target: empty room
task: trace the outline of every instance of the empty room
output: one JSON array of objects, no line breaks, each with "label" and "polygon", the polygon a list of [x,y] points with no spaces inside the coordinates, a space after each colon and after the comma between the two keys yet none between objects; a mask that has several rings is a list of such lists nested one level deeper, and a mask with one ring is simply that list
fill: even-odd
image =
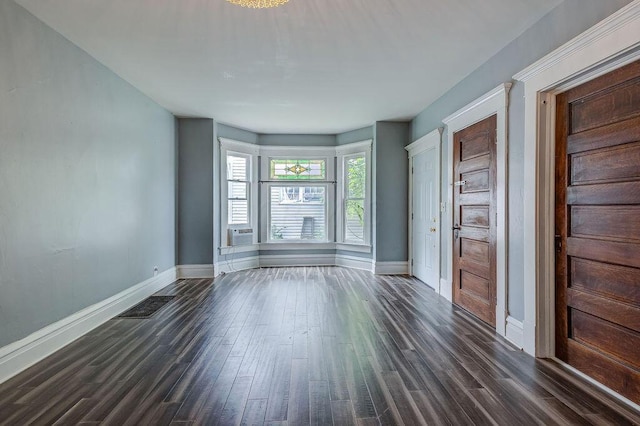
[{"label": "empty room", "polygon": [[636,425],[640,419],[640,0],[76,0],[0,0],[0,425],[570,425]]}]

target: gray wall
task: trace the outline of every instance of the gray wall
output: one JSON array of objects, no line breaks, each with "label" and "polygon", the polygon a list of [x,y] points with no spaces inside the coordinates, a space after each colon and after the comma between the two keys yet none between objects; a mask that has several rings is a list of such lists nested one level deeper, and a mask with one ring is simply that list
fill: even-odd
[{"label": "gray wall", "polygon": [[336,135],[308,134],[307,135],[301,134],[260,134],[258,143],[261,145],[288,146],[336,146]]},{"label": "gray wall", "polygon": [[[513,75],[592,26],[631,1],[629,0],[566,0],[443,96],[425,109],[411,123],[411,141],[416,140],[438,127],[442,126],[442,119],[502,83],[510,81]],[[509,168],[508,172],[509,186],[508,190],[509,204],[509,250],[508,254],[509,284],[509,310],[511,315],[518,319],[523,319],[524,313],[523,278],[523,227],[524,141],[524,110],[523,87],[517,83],[512,89],[510,98],[509,119]],[[443,202],[449,189],[447,171],[446,145],[447,136],[446,130],[444,135],[442,167],[443,173]],[[443,262],[442,275],[446,278],[447,271],[448,253],[443,245],[442,258]],[[443,229],[449,229],[450,224],[443,221],[442,225]]]},{"label": "gray wall", "polygon": [[216,123],[217,135],[216,137],[221,137],[235,140],[254,144],[258,144],[259,136],[258,134],[248,130],[238,128],[220,123]]},{"label": "gray wall", "polygon": [[0,0],[0,182],[0,347],[23,338],[43,327],[107,298],[153,276],[155,265],[161,272],[175,266],[175,125],[173,116],[10,0]]},{"label": "gray wall", "polygon": [[337,145],[343,145],[362,141],[374,138],[374,125],[366,127],[343,133],[337,135],[336,137]]},{"label": "gray wall", "polygon": [[375,215],[373,220],[375,227],[374,259],[378,262],[395,261],[406,261],[408,256],[408,156],[404,148],[408,143],[410,135],[410,128],[409,123],[395,122],[376,122],[373,157],[375,166],[372,173],[375,178],[374,193],[375,191],[374,209]]},{"label": "gray wall", "polygon": [[212,119],[180,118],[178,122],[178,150],[179,154],[178,171],[178,257],[177,264],[181,265],[194,264],[211,264],[213,260],[213,191],[214,123]]}]

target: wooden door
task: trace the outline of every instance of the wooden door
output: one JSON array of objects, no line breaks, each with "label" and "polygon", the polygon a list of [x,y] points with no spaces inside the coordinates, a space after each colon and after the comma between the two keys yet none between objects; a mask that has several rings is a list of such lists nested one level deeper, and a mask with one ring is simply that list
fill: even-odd
[{"label": "wooden door", "polygon": [[635,402],[640,404],[640,60],[563,94],[557,97],[556,160],[556,356]]},{"label": "wooden door", "polygon": [[496,309],[496,129],[497,117],[494,115],[454,134],[454,182],[453,273],[453,302],[484,321],[495,327]]},{"label": "wooden door", "polygon": [[432,148],[415,155],[412,160],[412,274],[433,288],[438,288],[440,277],[440,253],[438,228],[439,224],[439,165],[440,160],[437,148]]}]

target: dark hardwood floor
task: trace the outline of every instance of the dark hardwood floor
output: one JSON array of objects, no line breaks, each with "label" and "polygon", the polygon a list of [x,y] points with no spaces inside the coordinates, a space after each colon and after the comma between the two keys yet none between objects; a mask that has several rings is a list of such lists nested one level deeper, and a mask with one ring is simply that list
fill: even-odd
[{"label": "dark hardwood floor", "polygon": [[232,273],[213,280],[180,280],[158,293],[178,296],[151,319],[114,319],[0,386],[0,423],[10,425],[41,424],[185,425],[192,424],[300,425],[311,424],[360,425],[432,425],[629,424],[640,423],[640,415],[549,361],[536,360],[511,347],[484,324],[451,305],[419,281],[404,277],[379,276],[343,268],[272,268]]}]

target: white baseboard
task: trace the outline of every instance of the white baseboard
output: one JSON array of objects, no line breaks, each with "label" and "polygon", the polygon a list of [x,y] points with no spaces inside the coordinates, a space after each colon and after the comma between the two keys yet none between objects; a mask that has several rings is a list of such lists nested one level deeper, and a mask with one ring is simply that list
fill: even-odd
[{"label": "white baseboard", "polygon": [[301,254],[299,255],[263,255],[259,256],[259,261],[260,267],[280,267],[293,266],[291,267],[300,266],[336,266],[336,256],[332,254],[323,255],[315,254]]},{"label": "white baseboard", "polygon": [[176,280],[176,268],[172,267],[158,275],[148,279],[109,298],[97,303],[45,327],[18,341],[0,348],[0,384],[70,343],[170,284]]},{"label": "white baseboard", "polygon": [[549,357],[555,355],[551,352],[536,350],[536,324],[525,320],[523,323],[523,350],[528,354],[535,357]]},{"label": "white baseboard", "polygon": [[400,261],[398,262],[374,262],[373,273],[379,275],[395,275],[408,274],[408,261]]},{"label": "white baseboard", "polygon": [[364,258],[352,256],[342,255],[336,255],[335,260],[336,266],[346,267],[356,269],[364,270],[372,273],[372,260],[368,258]]},{"label": "white baseboard", "polygon": [[214,265],[210,264],[202,264],[200,265],[180,265],[176,266],[178,278],[214,278]]},{"label": "white baseboard", "polygon": [[258,268],[260,265],[259,256],[251,256],[238,259],[231,260],[225,261],[221,261],[215,264],[215,270],[216,274],[225,273],[235,272],[249,269]]},{"label": "white baseboard", "polygon": [[523,325],[522,321],[520,321],[508,315],[507,320],[506,331],[506,339],[515,345],[519,349],[523,349],[524,339],[524,334]]},{"label": "white baseboard", "polygon": [[440,280],[440,285],[439,294],[447,300],[451,302],[452,302],[452,284],[449,280],[442,278]]}]

